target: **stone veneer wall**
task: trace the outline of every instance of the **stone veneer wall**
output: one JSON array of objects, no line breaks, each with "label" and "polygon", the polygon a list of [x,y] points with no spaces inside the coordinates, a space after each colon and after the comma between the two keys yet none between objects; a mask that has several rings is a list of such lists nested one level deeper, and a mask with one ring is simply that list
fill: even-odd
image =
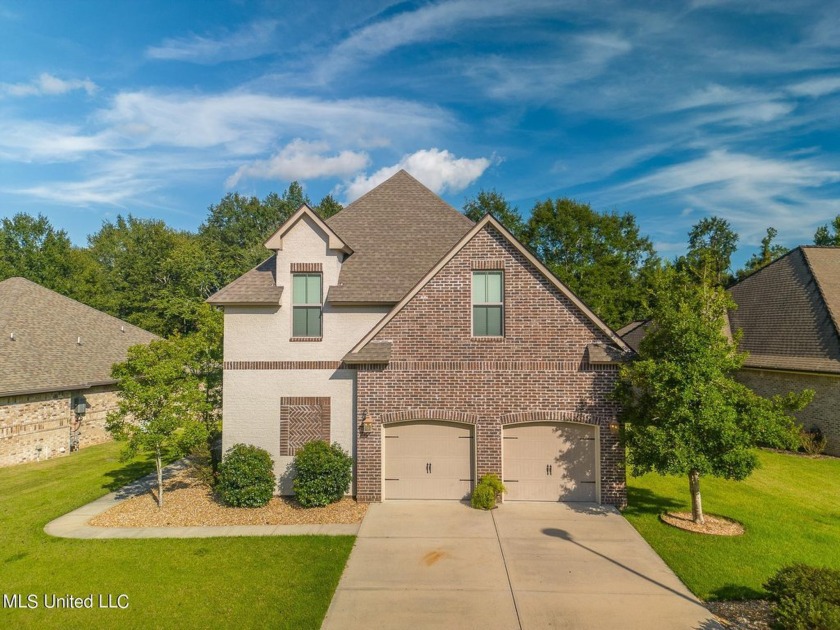
[{"label": "stone veneer wall", "polygon": [[[608,425],[617,418],[618,406],[609,397],[617,378],[617,367],[584,364],[585,347],[592,342],[609,342],[607,336],[494,229],[490,228],[476,235],[374,338],[392,343],[392,357],[388,366],[359,366],[357,380],[357,418],[370,414],[376,423],[370,434],[357,436],[357,498],[362,501],[382,500],[382,424],[413,419],[438,419],[476,425],[477,477],[490,472],[502,474],[502,426],[524,422],[569,421],[596,424],[600,427],[601,502],[621,506],[626,504],[624,453]],[[505,338],[473,338],[471,331],[471,270],[483,268],[505,269]]]},{"label": "stone veneer wall", "polygon": [[840,457],[840,376],[834,376],[771,371],[767,370],[750,369],[740,371],[735,378],[760,395],[767,397],[778,394],[785,394],[792,391],[798,392],[804,389],[811,389],[815,391],[814,399],[807,407],[796,415],[804,428],[809,429],[814,426],[818,426],[827,439],[826,453]]},{"label": "stone veneer wall", "polygon": [[47,459],[68,454],[71,428],[75,420],[71,402],[75,396],[84,396],[88,406],[86,414],[82,418],[80,433],[80,449],[112,439],[105,429],[106,414],[117,406],[117,394],[112,386],[102,386],[79,391],[64,391],[7,397],[0,397],[0,467]]}]

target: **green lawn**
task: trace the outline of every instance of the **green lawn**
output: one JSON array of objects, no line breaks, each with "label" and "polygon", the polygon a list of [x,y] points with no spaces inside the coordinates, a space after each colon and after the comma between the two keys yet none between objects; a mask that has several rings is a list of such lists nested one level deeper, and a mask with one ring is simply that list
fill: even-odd
[{"label": "green lawn", "polygon": [[628,477],[628,507],[624,513],[628,519],[691,590],[702,599],[747,599],[763,597],[762,583],[783,565],[795,562],[840,568],[840,458],[811,459],[793,455],[761,451],[760,456],[762,467],[744,482],[738,482],[709,478],[702,479],[701,488],[705,512],[735,518],[746,526],[746,535],[734,538],[701,535],[685,532],[661,523],[657,518],[662,511],[691,510],[687,478],[663,477],[651,474],[638,478]]},{"label": "green lawn", "polygon": [[119,445],[112,443],[88,448],[73,456],[36,464],[0,469],[0,594],[67,595],[128,594],[128,610],[47,610],[42,605],[34,610],[12,610],[0,608],[0,628],[38,627],[43,628],[160,628],[259,627],[307,629],[319,627],[352,547],[353,537],[285,537],[142,540],[82,540],[51,538],[43,532],[44,524],[153,469],[153,465],[139,460],[127,465],[118,462]]}]

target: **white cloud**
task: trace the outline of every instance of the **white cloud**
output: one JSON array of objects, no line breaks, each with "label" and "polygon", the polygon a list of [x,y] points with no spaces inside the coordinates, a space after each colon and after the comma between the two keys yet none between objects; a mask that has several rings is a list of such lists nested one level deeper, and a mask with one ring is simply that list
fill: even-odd
[{"label": "white cloud", "polygon": [[386,180],[403,168],[430,189],[439,194],[446,191],[459,192],[477,180],[492,163],[490,158],[458,158],[448,151],[432,148],[427,150],[420,150],[405,156],[396,164],[378,170],[369,176],[363,174],[358,176],[347,185],[345,191],[347,200],[352,201]]},{"label": "white cloud", "polygon": [[51,181],[47,184],[7,190],[13,194],[31,197],[44,201],[77,206],[85,206],[98,204],[120,206],[126,201],[141,198],[159,186],[152,181],[147,179],[116,175],[103,175],[77,181]]},{"label": "white cloud", "polygon": [[797,96],[805,96],[815,98],[834,93],[840,90],[840,77],[836,76],[830,77],[822,77],[811,79],[792,85],[788,88],[791,93]]},{"label": "white cloud", "polygon": [[270,52],[275,47],[277,22],[273,20],[252,22],[235,31],[215,38],[195,35],[187,37],[166,39],[160,45],[149,47],[146,51],[146,56],[151,59],[184,61],[202,64],[211,64],[227,61],[250,59]]},{"label": "white cloud", "polygon": [[242,166],[230,177],[226,180],[226,187],[233,188],[243,176],[262,179],[301,180],[330,177],[347,177],[365,168],[370,162],[368,153],[345,150],[333,155],[323,154],[330,148],[326,142],[309,142],[297,138],[267,160],[258,160]]},{"label": "white cloud", "polygon": [[19,97],[26,96],[59,95],[78,90],[84,90],[88,95],[92,95],[98,90],[98,86],[88,78],[64,80],[48,73],[43,73],[29,83],[4,84],[0,85],[0,90],[11,96]]}]

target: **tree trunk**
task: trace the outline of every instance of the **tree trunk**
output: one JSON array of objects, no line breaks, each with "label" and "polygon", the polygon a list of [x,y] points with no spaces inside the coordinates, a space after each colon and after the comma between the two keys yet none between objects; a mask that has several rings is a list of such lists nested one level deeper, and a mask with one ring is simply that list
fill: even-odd
[{"label": "tree trunk", "polygon": [[157,473],[158,487],[158,504],[159,508],[163,508],[163,487],[162,464],[162,459],[160,449],[161,448],[157,448],[155,452],[155,457]]},{"label": "tree trunk", "polygon": [[700,489],[700,473],[696,470],[691,470],[689,473],[689,482],[692,501],[692,518],[694,522],[701,525],[704,524],[704,520]]}]

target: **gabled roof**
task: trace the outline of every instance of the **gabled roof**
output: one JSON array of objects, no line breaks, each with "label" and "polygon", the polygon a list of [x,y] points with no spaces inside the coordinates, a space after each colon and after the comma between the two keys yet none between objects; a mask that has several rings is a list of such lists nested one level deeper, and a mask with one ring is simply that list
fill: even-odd
[{"label": "gabled roof", "polygon": [[276,284],[276,254],[221,289],[206,300],[210,304],[220,306],[279,306],[283,287]]},{"label": "gabled roof", "polygon": [[632,322],[621,328],[616,333],[637,353],[639,349],[639,346],[647,331],[650,320],[641,320]]},{"label": "gabled roof", "polygon": [[267,249],[278,250],[283,250],[283,238],[296,224],[299,220],[305,216],[310,218],[320,229],[324,231],[328,238],[328,248],[351,254],[353,250],[306,204],[303,204],[290,218],[283,223],[273,235],[268,238],[264,245]]},{"label": "gabled roof", "polygon": [[402,169],[390,178],[355,201],[325,222],[352,247],[354,253],[343,262],[337,286],[329,288],[327,301],[334,304],[396,304],[472,227],[473,223]]},{"label": "gabled roof", "polygon": [[422,289],[444,266],[450,262],[473,237],[489,225],[494,228],[515,248],[546,278],[613,342],[621,352],[628,353],[632,352],[631,348],[575,295],[542,263],[529,251],[500,223],[489,213],[471,228],[437,263],[369,333],[352,348],[348,356],[360,354],[374,338]]},{"label": "gabled roof", "polygon": [[729,291],[739,308],[729,314],[732,330],[743,330],[740,348],[750,353],[744,367],[835,373],[840,374],[840,247],[801,246],[733,286]]},{"label": "gabled roof", "polygon": [[114,383],[111,373],[111,365],[125,359],[128,347],[148,343],[157,338],[153,334],[20,277],[0,281],[0,395],[4,396],[43,392],[84,389],[93,385]]}]

